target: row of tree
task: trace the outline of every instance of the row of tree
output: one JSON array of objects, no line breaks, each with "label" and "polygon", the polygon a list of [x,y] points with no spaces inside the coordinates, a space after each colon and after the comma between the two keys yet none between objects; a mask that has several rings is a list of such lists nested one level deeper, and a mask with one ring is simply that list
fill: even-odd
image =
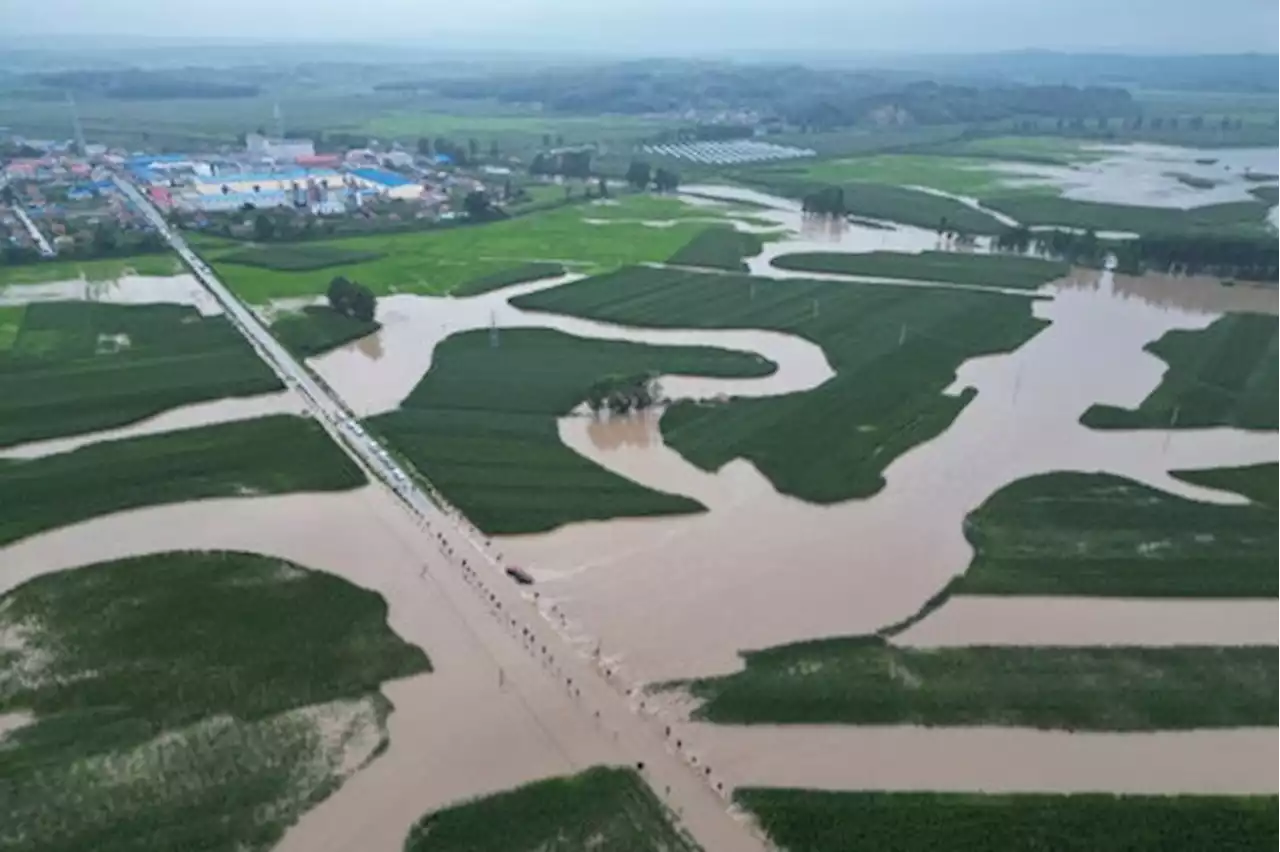
[{"label": "row of tree", "polygon": [[824,187],[804,195],[802,201],[802,210],[805,214],[825,216],[842,216],[847,212],[843,187],[833,185]]},{"label": "row of tree", "polygon": [[341,276],[336,276],[331,281],[327,289],[327,299],[331,308],[338,313],[365,322],[372,322],[376,314],[376,297],[368,287]]},{"label": "row of tree", "polygon": [[547,152],[538,152],[530,162],[529,173],[535,175],[560,175],[573,178],[585,179],[591,176],[592,149],[584,148]]},{"label": "row of tree", "polygon": [[661,401],[661,387],[654,374],[610,375],[594,383],[588,390],[586,398],[587,404],[595,414],[606,410],[617,415],[646,409]]},{"label": "row of tree", "polygon": [[646,161],[632,160],[625,175],[625,179],[629,185],[638,190],[644,190],[651,187],[660,192],[673,192],[679,188],[679,174],[664,167],[653,168]]},{"label": "row of tree", "polygon": [[[482,149],[480,142],[474,137],[468,138],[464,144],[443,136],[432,139],[424,136],[417,139],[416,150],[419,155],[426,157],[441,155],[449,157],[456,165],[465,165],[480,161]],[[502,156],[498,139],[490,139],[487,150],[487,155],[490,160],[497,160]]]}]

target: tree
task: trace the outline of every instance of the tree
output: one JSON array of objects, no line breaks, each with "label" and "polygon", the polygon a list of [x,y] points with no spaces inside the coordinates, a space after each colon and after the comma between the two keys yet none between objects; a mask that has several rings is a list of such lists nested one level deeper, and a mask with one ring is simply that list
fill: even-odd
[{"label": "tree", "polygon": [[649,164],[643,161],[633,160],[630,165],[626,173],[625,178],[628,184],[637,190],[644,189],[649,185],[651,177],[651,172]]},{"label": "tree", "polygon": [[474,138],[468,138],[467,145],[468,157],[470,160],[474,160],[478,158],[480,147],[479,142]]},{"label": "tree", "polygon": [[608,190],[607,183],[604,177],[600,177],[598,181],[598,193],[600,198],[608,198],[609,194]]},{"label": "tree", "polygon": [[376,314],[376,298],[370,289],[362,285],[357,284],[352,295],[350,308],[352,317],[366,323],[373,322]]},{"label": "tree", "polygon": [[542,147],[545,149],[549,149],[552,145],[552,136],[548,133],[543,133],[542,136]]},{"label": "tree", "polygon": [[488,150],[490,158],[496,160],[500,158],[500,152],[498,140],[494,139],[490,141]]},{"label": "tree", "polygon": [[330,307],[337,313],[366,322],[372,322],[376,313],[376,298],[369,288],[352,281],[342,276],[336,276],[331,280],[326,294]]},{"label": "tree", "polygon": [[432,143],[429,137],[419,137],[416,146],[417,152],[420,156],[427,157],[432,156],[434,152]]},{"label": "tree", "polygon": [[679,177],[677,173],[671,170],[659,167],[656,171],[654,178],[654,184],[656,189],[660,192],[673,192],[678,188],[679,182]]},{"label": "tree", "polygon": [[557,134],[555,138],[555,143],[557,147],[564,147],[564,138],[562,134]]},{"label": "tree", "polygon": [[487,193],[482,190],[476,190],[468,193],[464,199],[463,208],[469,218],[476,221],[481,221],[491,217],[494,211]]},{"label": "tree", "polygon": [[255,240],[261,242],[267,242],[272,240],[276,234],[276,227],[274,221],[265,212],[259,212],[254,219],[253,229]]}]

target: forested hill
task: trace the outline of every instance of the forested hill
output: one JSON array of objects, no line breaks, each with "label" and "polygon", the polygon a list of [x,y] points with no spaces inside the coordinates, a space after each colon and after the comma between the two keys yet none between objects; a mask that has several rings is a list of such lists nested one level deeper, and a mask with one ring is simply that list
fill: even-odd
[{"label": "forested hill", "polygon": [[932,124],[989,121],[1015,116],[1045,116],[1088,119],[1128,117],[1137,111],[1131,95],[1121,88],[1056,85],[962,85],[921,79],[915,75],[782,65],[747,65],[646,60],[592,67],[551,68],[531,73],[489,75],[458,80],[386,82],[377,87],[383,90],[431,90],[450,98],[496,100],[512,104],[537,104],[548,111],[589,114],[610,113],[638,114],[720,110],[747,111],[795,125],[821,129],[870,122]]}]

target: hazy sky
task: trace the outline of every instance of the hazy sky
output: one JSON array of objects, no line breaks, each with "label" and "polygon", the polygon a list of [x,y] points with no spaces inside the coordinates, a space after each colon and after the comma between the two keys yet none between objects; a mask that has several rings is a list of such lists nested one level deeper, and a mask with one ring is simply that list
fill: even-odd
[{"label": "hazy sky", "polygon": [[1278,0],[778,0],[449,0],[210,0],[0,0],[0,37],[70,34],[282,40],[431,40],[457,48],[497,47],[661,54],[751,50],[881,52],[975,52],[1038,48],[1079,51],[1198,52],[1277,51]]}]

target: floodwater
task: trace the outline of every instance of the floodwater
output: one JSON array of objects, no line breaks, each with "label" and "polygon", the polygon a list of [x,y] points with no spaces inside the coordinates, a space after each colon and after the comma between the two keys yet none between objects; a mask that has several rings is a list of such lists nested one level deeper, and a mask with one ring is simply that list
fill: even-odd
[{"label": "floodwater", "polygon": [[[1065,198],[1085,201],[1188,209],[1205,205],[1254,199],[1249,190],[1266,184],[1245,179],[1246,172],[1275,175],[1280,172],[1280,155],[1275,148],[1256,148],[1201,150],[1153,145],[1127,145],[1102,148],[1109,154],[1101,159],[1064,166],[1003,162],[991,166],[1016,178],[1009,181],[1010,186],[1048,184],[1060,188]],[[1217,182],[1213,188],[1199,189],[1186,185],[1172,176],[1178,173]],[[1216,161],[1210,164],[1196,163],[1197,159]]]},{"label": "floodwater", "polygon": [[276,414],[302,414],[307,410],[305,404],[291,390],[248,397],[227,397],[178,407],[126,426],[0,448],[0,459],[32,459],[69,451],[94,443],[163,433],[175,430],[249,419]]},{"label": "floodwater", "polygon": [[[506,789],[535,779],[581,771],[593,765],[646,763],[646,774],[660,796],[667,788],[683,809],[684,822],[711,849],[761,849],[727,813],[722,799],[665,751],[661,732],[635,718],[604,681],[591,677],[583,660],[546,655],[546,625],[516,599],[510,583],[496,571],[477,572],[479,583],[507,602],[506,608],[486,609],[458,566],[445,559],[432,538],[378,486],[350,492],[209,500],[118,513],[37,535],[0,550],[0,595],[37,576],[98,561],[179,549],[226,549],[262,553],[336,575],[385,598],[391,630],[430,653],[434,672],[385,684],[382,691],[396,707],[388,720],[389,749],[293,826],[277,848],[286,852],[400,852],[411,825],[426,812],[466,798]],[[461,538],[452,529],[443,531],[451,547],[460,548]]]},{"label": "floodwater", "polygon": [[1276,727],[1148,733],[1093,733],[1001,728],[954,728],[826,726],[736,726],[699,724],[682,727],[689,740],[698,743],[700,762],[724,774],[733,785],[851,790],[1027,792],[1105,792],[1151,794],[1273,794],[1278,790],[1275,764],[1270,762],[1280,744]]},{"label": "floodwater", "polygon": [[[743,460],[713,475],[682,464],[651,428],[643,441],[593,442],[578,421],[560,424],[568,445],[591,460],[659,490],[693,496],[713,508],[706,515],[575,524],[546,534],[504,539],[505,555],[529,569],[577,627],[619,658],[629,677],[646,681],[734,671],[740,664],[737,651],[827,636],[870,632],[909,615],[970,562],[971,550],[962,533],[963,518],[1002,486],[1025,477],[1056,470],[1107,471],[1196,499],[1222,499],[1221,494],[1172,479],[1167,471],[1277,460],[1276,434],[1225,429],[1117,432],[1088,430],[1078,423],[1080,415],[1095,402],[1133,408],[1158,384],[1166,365],[1142,347],[1172,328],[1203,329],[1217,316],[1206,307],[1276,310],[1276,294],[1227,287],[1182,303],[1163,277],[1136,279],[1083,271],[1044,290],[1054,298],[1034,302],[1034,313],[1052,324],[1014,353],[971,360],[961,367],[951,392],[974,386],[977,396],[944,434],[897,459],[884,473],[888,484],[875,498],[819,507],[779,495]],[[1274,642],[1277,622],[1253,620],[1255,642]],[[1221,601],[1219,619],[1235,618],[1234,601]],[[1138,641],[1151,630],[1136,626],[1131,637]],[[1087,641],[1087,624],[1082,624],[1079,641]]]},{"label": "floodwater", "polygon": [[169,276],[143,276],[126,274],[117,279],[92,281],[83,278],[32,284],[15,284],[0,288],[0,306],[27,304],[35,302],[75,300],[104,302],[118,304],[143,304],[166,303],[194,306],[204,316],[220,315],[223,311],[214,298],[189,274]]},{"label": "floodwater", "polygon": [[1148,646],[1202,645],[1207,646],[1234,646],[1273,642],[1280,629],[1276,600],[1200,600],[1017,596],[962,596],[953,597],[944,607],[892,639],[896,645],[921,648],[978,645],[1059,646],[1137,645]]},{"label": "floodwater", "polygon": [[665,395],[674,398],[710,399],[719,395],[764,396],[813,388],[835,375],[820,347],[795,336],[768,331],[635,329],[559,315],[522,311],[509,304],[509,298],[582,278],[572,274],[467,298],[396,295],[379,299],[378,318],[384,327],[373,335],[308,361],[310,365],[360,417],[395,410],[430,367],[435,347],[448,336],[465,331],[496,327],[501,346],[501,330],[512,328],[550,328],[580,337],[670,346],[695,345],[754,353],[778,366],[770,376],[747,379],[717,379],[687,376],[666,376],[659,378]]}]

